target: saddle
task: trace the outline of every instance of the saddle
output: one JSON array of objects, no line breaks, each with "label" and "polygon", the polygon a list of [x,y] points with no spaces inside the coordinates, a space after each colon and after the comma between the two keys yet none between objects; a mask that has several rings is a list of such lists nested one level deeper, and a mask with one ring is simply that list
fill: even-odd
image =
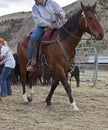
[{"label": "saddle", "polygon": [[21,41],[22,46],[26,48],[28,47],[29,39],[27,35],[26,37],[24,37],[23,41]]},{"label": "saddle", "polygon": [[[50,45],[43,42],[42,43],[43,44],[40,44],[39,43],[38,54],[38,60],[42,61],[41,62],[41,64],[44,68],[48,68],[47,62],[45,57],[42,53],[42,49],[48,45]],[[52,30],[51,28],[50,30],[48,29],[46,30],[45,31],[45,32],[40,41],[40,42],[41,43],[41,41],[50,41],[54,31],[56,30],[54,29]],[[29,36],[24,37],[24,38],[21,42],[22,46],[26,48],[28,48],[28,46],[31,34],[32,34],[32,31],[29,35]]]},{"label": "saddle", "polygon": [[[42,40],[40,41],[50,41],[52,36],[55,29],[52,30],[51,28],[50,30],[46,30],[43,36],[42,35]],[[30,36],[25,36],[23,40],[22,39],[21,43],[23,46],[23,47],[27,48],[29,43],[30,37],[32,33],[32,32],[28,35]],[[42,44],[41,48],[42,47],[43,48],[45,46],[47,46]]]},{"label": "saddle", "polygon": [[53,34],[56,29],[47,29],[44,34],[41,41],[50,41]]}]

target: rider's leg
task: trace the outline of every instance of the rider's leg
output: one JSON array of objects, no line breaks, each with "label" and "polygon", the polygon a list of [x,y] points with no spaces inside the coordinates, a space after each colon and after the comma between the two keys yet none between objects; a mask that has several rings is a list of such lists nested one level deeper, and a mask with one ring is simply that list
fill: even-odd
[{"label": "rider's leg", "polygon": [[27,68],[27,71],[34,71],[35,70],[35,66],[37,61],[37,52],[39,44],[39,40],[40,40],[44,32],[43,28],[37,27],[33,32],[31,35],[29,44],[28,49],[28,58],[30,62],[30,63]]}]

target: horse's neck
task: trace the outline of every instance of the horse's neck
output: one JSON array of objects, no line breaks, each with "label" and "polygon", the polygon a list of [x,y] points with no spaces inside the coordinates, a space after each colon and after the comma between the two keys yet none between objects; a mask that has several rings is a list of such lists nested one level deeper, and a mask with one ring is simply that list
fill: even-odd
[{"label": "horse's neck", "polygon": [[69,43],[68,41],[65,46],[71,56],[72,53],[75,49],[80,41],[83,34],[83,32],[81,30],[77,29],[77,30],[73,32],[73,31],[69,33],[71,33],[68,38]]}]

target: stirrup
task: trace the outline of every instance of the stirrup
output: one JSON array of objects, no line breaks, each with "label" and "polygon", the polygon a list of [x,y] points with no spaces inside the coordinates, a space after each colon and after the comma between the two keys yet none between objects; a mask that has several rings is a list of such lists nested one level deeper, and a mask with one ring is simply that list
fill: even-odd
[{"label": "stirrup", "polygon": [[33,72],[38,68],[35,68],[35,66],[31,64],[27,67],[27,71],[29,72]]},{"label": "stirrup", "polygon": [[31,64],[31,60],[29,60],[26,66],[27,67]]},{"label": "stirrup", "polygon": [[48,64],[44,63],[43,62],[43,67],[47,69],[48,69]]}]

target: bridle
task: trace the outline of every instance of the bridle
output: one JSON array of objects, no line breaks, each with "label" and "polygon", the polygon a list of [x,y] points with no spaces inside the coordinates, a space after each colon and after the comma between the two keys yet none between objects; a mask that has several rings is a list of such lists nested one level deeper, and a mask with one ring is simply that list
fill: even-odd
[{"label": "bridle", "polygon": [[[63,26],[60,28],[63,28],[65,32],[67,32],[69,35],[74,37],[80,40],[95,40],[93,36],[93,29],[92,29],[87,21],[86,17],[84,12],[82,12],[82,15],[84,19],[85,23],[85,27],[87,27],[88,26],[90,30],[91,36],[89,39],[81,38],[76,35],[71,33]],[[64,25],[64,23],[63,19],[59,19],[61,20],[61,24],[62,22]]]},{"label": "bridle", "polygon": [[[92,29],[87,21],[86,17],[83,11],[82,14],[82,15],[84,19],[85,23],[85,27],[87,27],[88,26],[90,30],[91,34],[91,37],[86,39],[87,38],[81,38],[76,35],[71,33],[63,26],[60,28],[63,28],[65,32],[67,32],[69,35],[74,37],[80,40],[94,40],[93,33]],[[63,19],[62,18],[62,20],[63,20]],[[63,21],[62,22],[63,24]]]},{"label": "bridle", "polygon": [[91,39],[87,39],[85,40],[89,40],[93,39],[94,40],[93,34],[93,30],[90,26],[86,18],[86,16],[84,12],[82,12],[82,16],[83,16],[85,22],[85,26],[86,28],[89,27],[91,35]]}]

